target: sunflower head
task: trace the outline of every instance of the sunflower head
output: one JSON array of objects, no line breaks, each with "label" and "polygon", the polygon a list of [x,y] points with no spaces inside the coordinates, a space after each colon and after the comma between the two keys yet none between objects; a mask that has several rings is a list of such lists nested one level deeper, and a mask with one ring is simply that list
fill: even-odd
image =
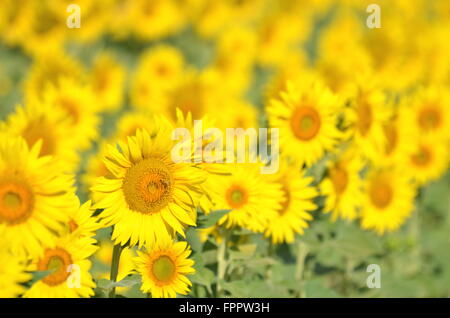
[{"label": "sunflower head", "polygon": [[35,283],[25,292],[24,297],[33,298],[37,297],[56,298],[68,298],[89,297],[95,295],[93,290],[95,284],[89,271],[91,267],[91,263],[88,258],[97,250],[96,242],[93,238],[87,237],[75,237],[71,235],[64,235],[59,238],[52,247],[47,247],[41,256],[32,260],[29,270],[34,271],[48,271],[49,273],[43,278]]},{"label": "sunflower head", "polygon": [[176,293],[186,295],[189,291],[190,282],[185,275],[194,273],[193,264],[195,263],[187,257],[192,253],[186,242],[179,242],[173,243],[171,242],[167,244],[157,244],[147,248],[146,252],[138,252],[139,256],[135,260],[138,272],[142,275],[143,283],[141,289],[143,292],[150,293],[154,297],[176,297]]},{"label": "sunflower head", "polygon": [[30,149],[22,138],[10,137],[0,140],[0,232],[5,240],[10,242],[12,251],[17,254],[24,254],[32,256],[39,255],[42,251],[42,245],[52,245],[56,235],[62,231],[64,223],[68,221],[68,213],[76,208],[76,197],[72,186],[73,180],[72,176],[64,174],[50,157],[39,157],[42,141],[39,141]]},{"label": "sunflower head", "polygon": [[[326,151],[332,150],[342,135],[337,126],[337,115],[340,109],[340,103],[336,96],[332,94],[329,90],[317,81],[309,85],[295,86],[292,82],[288,83],[287,91],[281,93],[281,99],[273,99],[267,110],[271,127],[280,127],[280,147],[282,152],[295,159],[302,164],[304,163],[309,166],[316,162],[324,155]],[[301,152],[296,151],[300,147],[305,150]]]},{"label": "sunflower head", "polygon": [[401,226],[413,210],[413,202],[417,188],[410,182],[408,175],[396,169],[388,169],[388,167],[378,167],[369,172],[365,183],[361,213],[362,221],[362,227],[366,229],[373,229],[379,234],[395,230]]},{"label": "sunflower head", "polygon": [[128,137],[126,141],[118,141],[119,148],[109,147],[104,162],[110,173],[110,177],[100,177],[92,188],[97,203],[94,207],[104,209],[100,216],[109,225],[114,225],[113,239],[118,243],[123,244],[129,241],[133,245],[139,242],[140,247],[146,243],[152,244],[156,239],[165,241],[170,240],[176,231],[184,236],[184,226],[195,224],[196,211],[202,192],[200,185],[205,181],[205,172],[192,163],[174,163],[171,159],[171,151],[174,144],[170,137],[173,126],[166,122],[168,126],[162,125],[153,138],[146,130],[138,130],[135,136]]}]

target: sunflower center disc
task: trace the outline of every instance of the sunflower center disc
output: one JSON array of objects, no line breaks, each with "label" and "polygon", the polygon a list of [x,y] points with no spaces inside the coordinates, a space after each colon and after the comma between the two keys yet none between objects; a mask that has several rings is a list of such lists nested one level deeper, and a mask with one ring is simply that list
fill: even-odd
[{"label": "sunflower center disc", "polygon": [[329,175],[330,173],[330,178],[333,184],[335,190],[338,195],[343,193],[347,187],[348,183],[348,174],[346,170],[341,167],[337,167],[335,168],[330,170]]},{"label": "sunflower center disc", "polygon": [[165,282],[169,281],[172,277],[175,271],[175,266],[173,262],[169,257],[165,256],[161,256],[161,257],[154,261],[153,265],[152,266],[152,272],[155,277],[160,281]]},{"label": "sunflower center disc", "polygon": [[386,182],[382,181],[376,181],[372,186],[370,192],[370,197],[373,204],[377,207],[381,209],[385,208],[391,203],[393,196],[393,190],[391,186]]},{"label": "sunflower center disc", "polygon": [[228,189],[226,197],[229,204],[232,208],[238,208],[244,205],[247,201],[247,195],[246,191],[242,188],[236,185]]},{"label": "sunflower center disc", "polygon": [[430,163],[431,159],[431,153],[427,148],[423,147],[418,151],[418,152],[411,157],[411,159],[415,165],[420,166],[426,166]]},{"label": "sunflower center disc", "polygon": [[0,185],[0,222],[5,222],[13,225],[22,223],[28,219],[31,214],[34,205],[33,198],[32,194],[28,187],[22,184],[15,182],[6,182]]},{"label": "sunflower center disc", "polygon": [[423,129],[428,130],[432,130],[438,128],[440,125],[440,114],[438,110],[432,108],[428,108],[423,110],[420,114],[419,119],[419,124]]},{"label": "sunflower center disc", "polygon": [[316,110],[307,106],[303,106],[296,109],[291,119],[291,127],[294,134],[298,139],[306,141],[310,140],[315,137],[318,133],[321,125],[320,117]]},{"label": "sunflower center disc", "polygon": [[123,188],[125,199],[128,205],[132,210],[146,214],[160,211],[163,208],[169,203],[171,196],[173,180],[172,179],[172,175],[167,166],[162,162],[156,159],[150,158],[141,161],[128,169],[123,182]]},{"label": "sunflower center disc", "polygon": [[39,260],[38,265],[38,271],[50,271],[52,272],[41,280],[48,285],[53,286],[60,284],[66,281],[70,274],[67,270],[68,266],[72,265],[72,260],[70,254],[65,250],[61,248],[56,248],[52,249],[48,249],[46,250],[43,258]]}]

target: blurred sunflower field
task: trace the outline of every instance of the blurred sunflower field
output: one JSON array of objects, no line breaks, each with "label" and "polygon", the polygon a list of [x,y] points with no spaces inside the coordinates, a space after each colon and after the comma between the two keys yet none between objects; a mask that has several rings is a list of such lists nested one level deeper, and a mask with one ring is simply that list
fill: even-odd
[{"label": "blurred sunflower field", "polygon": [[[439,297],[450,297],[450,172],[450,2],[445,0],[309,0],[134,0],[0,0],[0,237],[0,297]],[[170,136],[177,127],[192,132],[213,127],[224,132],[229,128],[267,128],[278,128],[279,168],[274,174],[262,174],[260,168],[271,163],[207,163],[192,154],[192,161],[174,162],[170,155],[177,142]],[[367,284],[373,265],[379,268],[379,289]]]}]

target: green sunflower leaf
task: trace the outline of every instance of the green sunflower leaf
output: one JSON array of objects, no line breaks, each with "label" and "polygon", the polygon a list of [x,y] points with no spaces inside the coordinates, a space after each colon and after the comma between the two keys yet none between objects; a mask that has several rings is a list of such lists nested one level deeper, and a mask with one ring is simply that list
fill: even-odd
[{"label": "green sunflower leaf", "polygon": [[198,222],[197,228],[208,228],[214,225],[224,216],[232,210],[218,210],[212,212],[208,215],[199,215],[197,224]]}]

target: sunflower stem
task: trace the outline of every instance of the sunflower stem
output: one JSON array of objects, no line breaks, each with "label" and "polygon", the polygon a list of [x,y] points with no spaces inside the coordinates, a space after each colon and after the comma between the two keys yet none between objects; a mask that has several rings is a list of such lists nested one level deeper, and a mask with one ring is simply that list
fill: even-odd
[{"label": "sunflower stem", "polygon": [[[269,240],[268,251],[268,257],[273,260],[275,252],[274,254],[275,247],[272,241],[273,240]],[[273,264],[268,264],[267,266],[266,273],[266,277],[268,281],[271,281],[272,279],[272,272]]]},{"label": "sunflower stem", "polygon": [[[308,252],[308,248],[306,244],[302,241],[301,240],[298,242],[297,249],[297,254],[295,272],[295,279],[300,282],[303,280],[303,276],[305,264],[305,260]],[[305,297],[304,292],[302,287],[302,292],[300,293],[300,297]]]},{"label": "sunflower stem", "polygon": [[222,280],[224,279],[226,270],[227,262],[225,257],[227,241],[227,235],[226,233],[222,236],[222,240],[218,248],[217,258],[218,266],[218,274],[216,287],[216,291],[217,297],[220,297],[220,293],[222,292]]},{"label": "sunflower stem", "polygon": [[[118,244],[113,247],[112,261],[110,273],[110,281],[114,283],[116,282],[118,274],[120,259],[121,253],[123,249],[123,247],[119,244]],[[115,286],[113,286],[110,291],[109,294],[109,298],[115,298]]]}]

